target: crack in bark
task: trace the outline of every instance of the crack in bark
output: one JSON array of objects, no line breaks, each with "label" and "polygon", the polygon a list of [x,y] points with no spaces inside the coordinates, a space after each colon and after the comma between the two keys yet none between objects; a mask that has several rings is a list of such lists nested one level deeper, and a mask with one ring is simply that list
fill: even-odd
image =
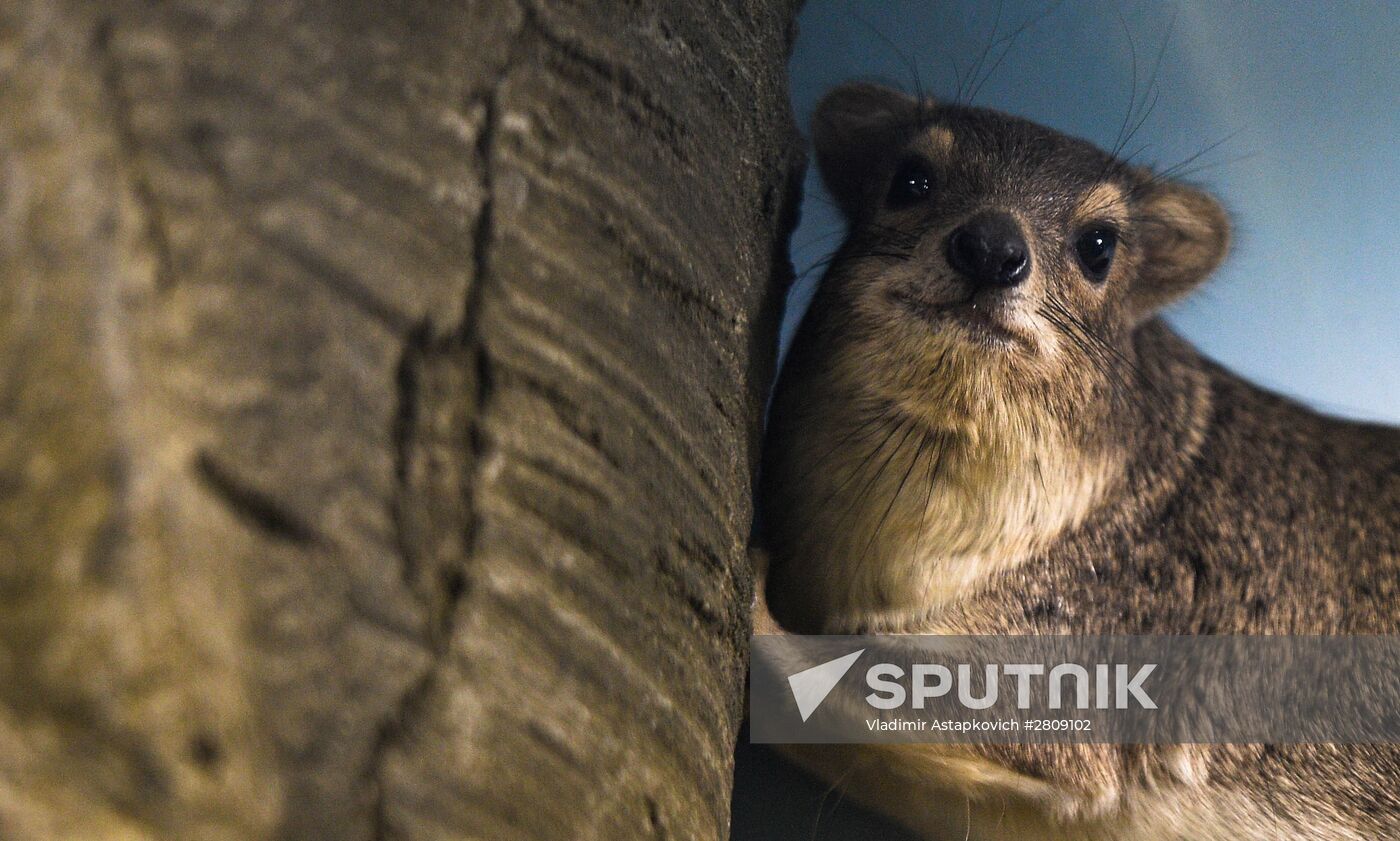
[{"label": "crack in bark", "polygon": [[265,244],[303,269],[308,279],[338,294],[353,307],[399,336],[412,330],[412,319],[406,314],[380,298],[356,279],[352,273],[337,266],[304,243],[292,237],[270,229],[259,229],[258,235]]},{"label": "crack in bark", "polygon": [[193,462],[193,474],[240,519],[270,536],[302,546],[323,545],[326,541],[316,528],[306,519],[267,492],[237,474],[208,450],[199,450]]},{"label": "crack in bark", "polygon": [[395,376],[395,393],[397,402],[391,433],[396,489],[395,497],[389,508],[389,514],[401,563],[401,572],[403,583],[416,591],[419,568],[418,552],[409,535],[410,526],[405,511],[414,445],[414,437],[420,413],[422,366],[430,338],[431,323],[425,318],[409,332],[404,342]]},{"label": "crack in bark", "polygon": [[659,804],[655,798],[649,795],[645,799],[645,804],[649,831],[652,837],[658,841],[667,841],[669,834],[666,823],[661,813]]},{"label": "crack in bark", "polygon": [[116,20],[108,16],[97,23],[93,39],[93,47],[99,62],[101,83],[112,105],[113,125],[122,167],[128,173],[135,198],[146,218],[145,233],[156,259],[155,286],[158,291],[167,291],[175,285],[173,251],[167,231],[167,222],[141,158],[140,142],[134,119],[132,98],[123,81],[120,64],[113,44]]},{"label": "crack in bark", "polygon": [[[486,283],[491,279],[491,250],[496,233],[494,218],[495,204],[493,171],[500,120],[499,88],[514,68],[520,38],[531,25],[531,14],[527,8],[520,27],[514,32],[512,47],[490,87],[477,103],[482,109],[482,124],[476,148],[484,197],[472,235],[474,275],[464,294],[460,324],[446,342],[456,345],[472,368],[473,392],[470,409],[469,465],[461,490],[465,503],[465,550],[459,564],[442,569],[436,585],[442,599],[436,616],[430,598],[427,633],[430,657],[424,672],[403,694],[393,712],[382,722],[366,768],[374,799],[371,817],[372,839],[383,841],[400,836],[391,825],[384,775],[390,754],[411,730],[440,679],[441,673],[450,656],[455,616],[468,591],[466,564],[473,558],[478,519],[474,501],[480,464],[491,448],[479,424],[494,387],[490,356],[480,337],[481,307]],[[434,343],[429,324],[408,332],[395,384],[399,402],[393,433],[400,500],[408,492],[410,451],[422,393],[418,366]],[[401,532],[399,536],[407,578],[418,578],[411,544]],[[396,526],[403,529],[402,511],[394,514]]]}]

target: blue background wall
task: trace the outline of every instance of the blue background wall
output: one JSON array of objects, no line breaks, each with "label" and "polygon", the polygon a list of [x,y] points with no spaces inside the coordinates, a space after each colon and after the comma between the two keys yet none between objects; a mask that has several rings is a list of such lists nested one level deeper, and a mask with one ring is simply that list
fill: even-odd
[{"label": "blue background wall", "polygon": [[[1130,104],[1135,43],[1140,97],[1161,51],[1152,110],[1128,149],[1143,147],[1135,160],[1172,166],[1219,142],[1192,164],[1195,179],[1219,196],[1234,215],[1237,236],[1233,255],[1207,287],[1170,312],[1170,320],[1207,352],[1255,381],[1334,413],[1400,423],[1400,58],[1400,2],[1131,2],[1006,0],[997,25],[997,3],[888,0],[811,0],[803,14],[792,66],[795,109],[804,129],[822,92],[851,78],[874,78],[913,91],[915,65],[925,91],[950,98],[958,87],[954,67],[965,76],[997,26],[998,37],[1039,17],[1017,40],[976,96],[976,103],[1019,114],[1111,148]],[[841,223],[812,173],[793,252],[799,274],[839,243]],[[804,307],[818,269],[795,292],[792,303]]]}]

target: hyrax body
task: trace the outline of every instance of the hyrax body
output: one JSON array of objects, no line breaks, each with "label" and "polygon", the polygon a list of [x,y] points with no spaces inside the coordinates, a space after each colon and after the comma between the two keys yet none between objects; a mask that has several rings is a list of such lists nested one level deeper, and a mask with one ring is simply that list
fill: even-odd
[{"label": "hyrax body", "polygon": [[[851,85],[828,94],[816,112],[814,136],[818,166],[851,225],[791,349],[773,404],[762,473],[768,609],[783,629],[811,633],[1375,634],[1400,632],[1400,432],[1325,417],[1245,382],[1202,357],[1156,317],[1159,310],[1200,283],[1223,260],[1229,240],[1227,217],[1211,197],[1048,129],[992,111],[917,100],[877,86]],[[1283,746],[1198,747],[909,745],[792,748],[795,758],[931,838],[1154,839],[1400,838],[1400,751],[1388,746]]]}]

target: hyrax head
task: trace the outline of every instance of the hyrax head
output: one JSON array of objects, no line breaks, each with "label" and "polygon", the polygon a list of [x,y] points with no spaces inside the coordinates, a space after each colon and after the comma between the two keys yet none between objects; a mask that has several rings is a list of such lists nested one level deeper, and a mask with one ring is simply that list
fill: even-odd
[{"label": "hyrax head", "polygon": [[1171,368],[1160,333],[1141,329],[1156,311],[1200,282],[1222,259],[1228,242],[1228,223],[1218,204],[1204,193],[1119,161],[1085,142],[998,112],[915,99],[876,85],[849,85],[828,94],[815,113],[814,140],[820,173],[849,222],[850,235],[833,259],[792,348],[771,408],[760,490],[770,557],[766,589],[773,616],[790,629],[826,632],[899,626],[957,597],[987,572],[1027,558],[1108,498],[1144,440],[1200,402],[1153,373]]},{"label": "hyrax head", "polygon": [[937,370],[978,391],[1055,382],[1091,390],[1108,348],[1125,346],[1135,327],[1204,279],[1226,254],[1229,226],[1222,208],[1203,192],[1117,160],[1088,143],[995,111],[915,99],[885,87],[856,83],[833,90],[818,105],[813,126],[817,162],[824,181],[850,224],[850,234],[826,278],[846,336],[861,358],[880,355],[884,396],[900,403],[926,395],[928,374]]}]

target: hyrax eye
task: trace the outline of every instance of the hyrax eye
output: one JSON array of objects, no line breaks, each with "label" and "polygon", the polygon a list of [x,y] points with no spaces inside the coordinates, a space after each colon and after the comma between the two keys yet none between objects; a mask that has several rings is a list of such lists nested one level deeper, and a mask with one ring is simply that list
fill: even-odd
[{"label": "hyrax eye", "polygon": [[1107,276],[1115,253],[1118,239],[1117,231],[1108,226],[1099,226],[1087,230],[1080,234],[1074,244],[1074,248],[1083,271],[1094,283],[1103,282]]},{"label": "hyrax eye", "polygon": [[932,193],[932,176],[927,166],[915,159],[907,159],[899,164],[892,179],[886,201],[887,205],[894,208],[906,207],[924,200]]}]

